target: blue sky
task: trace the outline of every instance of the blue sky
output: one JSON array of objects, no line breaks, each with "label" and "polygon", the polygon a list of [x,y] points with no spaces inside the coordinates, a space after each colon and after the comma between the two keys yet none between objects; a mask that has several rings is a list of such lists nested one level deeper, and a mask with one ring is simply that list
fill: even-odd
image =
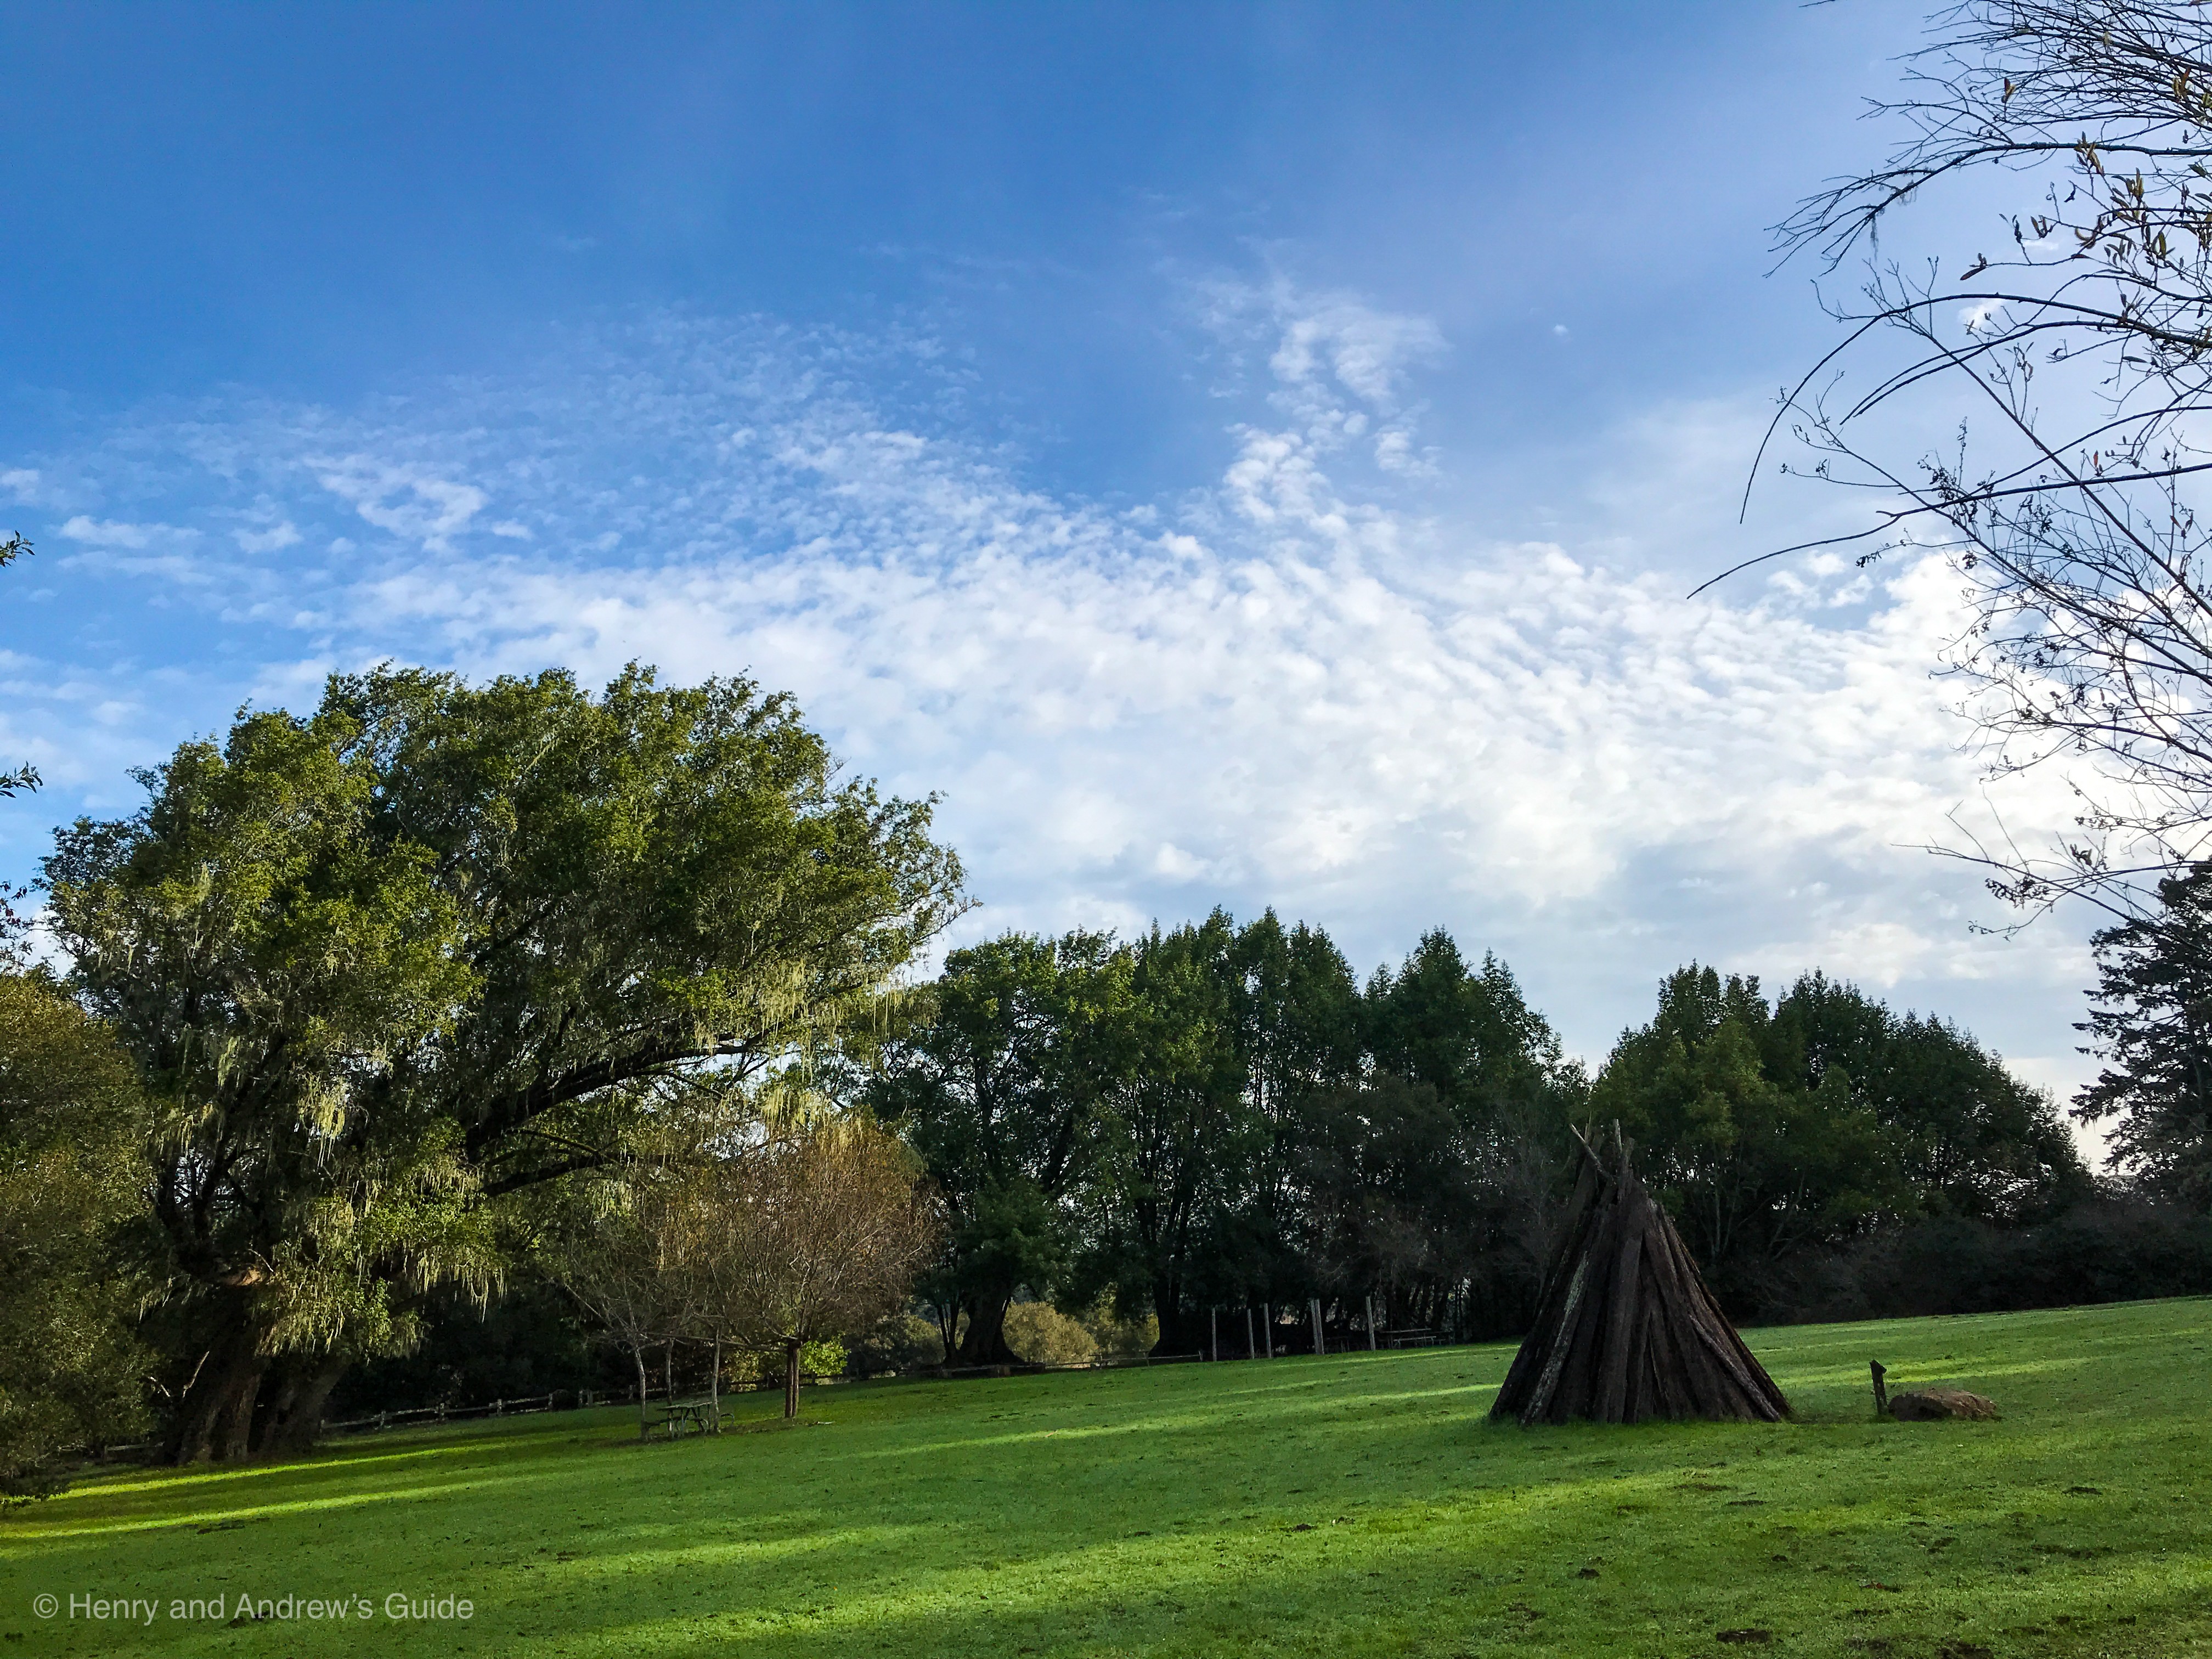
[{"label": "blue sky", "polygon": [[[51,786],[0,810],[0,872],[30,873],[57,819],[130,807],[128,773],[252,702],[304,703],[324,672],[390,655],[486,672],[566,662],[596,678],[638,656],[684,677],[744,671],[795,690],[852,765],[907,792],[937,790],[982,903],[969,928],[1140,924],[1268,904],[1328,925],[1363,968],[1401,954],[1430,924],[1506,957],[1577,1051],[1600,1056],[1666,970],[1692,956],[1779,979],[1817,963],[1969,1024],[2044,1081],[2068,1081],[2086,964],[2078,919],[1997,942],[1972,872],[1916,850],[1984,809],[1934,659],[1956,600],[1941,566],[1796,562],[1687,601],[1695,583],[1751,552],[1843,523],[1849,504],[1769,481],[1741,526],[1734,506],[1774,390],[1832,339],[1803,268],[1773,273],[1768,228],[1823,179],[1879,151],[1860,100],[1890,90],[1920,24],[1908,7],[1634,6],[12,7],[0,25],[12,85],[0,306],[0,520],[40,549],[0,589],[0,756],[35,758]],[[2027,783],[2006,811],[2027,833],[2064,817],[2056,783]]]}]

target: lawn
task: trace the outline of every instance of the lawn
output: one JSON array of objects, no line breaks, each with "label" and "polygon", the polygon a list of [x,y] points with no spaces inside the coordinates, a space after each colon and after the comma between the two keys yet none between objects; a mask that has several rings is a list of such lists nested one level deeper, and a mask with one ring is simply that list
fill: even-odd
[{"label": "lawn", "polygon": [[[623,1413],[576,1413],[349,1440],[307,1462],[209,1472],[115,1471],[0,1520],[0,1653],[660,1655],[1456,1654],[2212,1655],[2212,1302],[2187,1300],[2011,1316],[1768,1329],[1747,1335],[1798,1407],[1796,1423],[1524,1430],[1486,1421],[1510,1346],[811,1390],[799,1426],[775,1425],[771,1396],[740,1401],[741,1433],[640,1445]],[[1872,1420],[1865,1367],[1878,1357],[1898,1387],[1953,1382],[1995,1397],[2002,1421],[1910,1425]],[[244,1595],[345,1601],[351,1615],[236,1624],[171,1605]],[[393,1620],[383,1605],[394,1592],[418,1604],[466,1597],[469,1619]],[[68,1612],[71,1595],[156,1603],[129,1621]]]}]

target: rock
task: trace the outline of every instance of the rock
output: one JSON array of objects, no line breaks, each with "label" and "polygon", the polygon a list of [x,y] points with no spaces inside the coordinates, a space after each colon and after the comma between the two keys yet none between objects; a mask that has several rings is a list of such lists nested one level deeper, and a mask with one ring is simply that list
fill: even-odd
[{"label": "rock", "polygon": [[1889,1398],[1888,1406],[1891,1415],[1899,1421],[1926,1421],[1953,1418],[1978,1420],[1995,1419],[1997,1414],[1992,1401],[1964,1389],[1933,1389],[1922,1391],[1900,1393]]}]

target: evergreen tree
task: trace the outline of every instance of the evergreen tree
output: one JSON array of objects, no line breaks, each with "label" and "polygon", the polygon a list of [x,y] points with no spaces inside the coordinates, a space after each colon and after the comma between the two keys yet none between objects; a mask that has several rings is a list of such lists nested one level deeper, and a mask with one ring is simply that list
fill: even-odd
[{"label": "evergreen tree", "polygon": [[2090,1034],[2092,1053],[2106,1062],[2097,1080],[2076,1095],[2074,1115],[2084,1121],[2112,1121],[2110,1145],[2113,1163],[2146,1192],[2203,1210],[2212,1209],[2212,864],[2199,864],[2160,882],[2157,909],[2093,936],[2100,975],[2089,1019],[2078,1028]]}]

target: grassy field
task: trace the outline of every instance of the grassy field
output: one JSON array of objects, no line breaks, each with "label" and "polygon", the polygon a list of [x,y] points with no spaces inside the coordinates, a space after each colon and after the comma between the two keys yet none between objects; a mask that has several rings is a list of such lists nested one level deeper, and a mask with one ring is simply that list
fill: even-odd
[{"label": "grassy field", "polygon": [[[775,1426],[769,1396],[739,1402],[746,1432],[641,1446],[622,1413],[571,1413],[350,1441],[307,1462],[209,1473],[116,1472],[0,1521],[0,1652],[319,1655],[431,1651],[502,1655],[1539,1654],[2212,1655],[2212,1304],[2196,1300],[1990,1317],[1770,1329],[1747,1335],[1800,1410],[1796,1424],[1522,1430],[1485,1420],[1510,1346],[816,1390],[800,1426]],[[1994,1396],[2002,1422],[1902,1425],[1870,1419],[1868,1358],[1889,1364],[1894,1387],[1951,1381]],[[247,1595],[345,1601],[351,1615],[234,1624],[188,1606]],[[392,1596],[468,1599],[466,1620],[388,1617]],[[72,1595],[142,1602],[131,1620],[69,1612]]]}]

